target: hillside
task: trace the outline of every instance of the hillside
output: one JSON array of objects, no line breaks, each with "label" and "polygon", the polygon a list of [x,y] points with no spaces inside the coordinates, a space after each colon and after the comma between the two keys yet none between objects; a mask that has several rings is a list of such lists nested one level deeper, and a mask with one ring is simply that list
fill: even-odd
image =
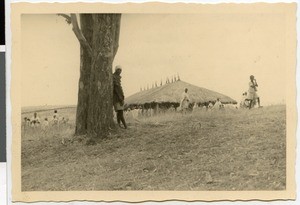
[{"label": "hillside", "polygon": [[[22,127],[22,191],[51,191],[100,190],[284,190],[286,185],[286,135],[286,125],[285,106],[270,106],[261,109],[245,110],[230,110],[211,112],[202,111],[184,116],[178,113],[136,120],[126,116],[129,126],[128,130],[119,129],[112,132],[108,138],[99,141],[94,145],[86,145],[84,137],[73,137],[74,130],[75,108],[64,109],[61,114],[70,118],[69,124],[58,128],[50,128],[46,131]],[[52,113],[51,112],[40,113],[41,118]],[[63,139],[65,144],[60,143]]]}]

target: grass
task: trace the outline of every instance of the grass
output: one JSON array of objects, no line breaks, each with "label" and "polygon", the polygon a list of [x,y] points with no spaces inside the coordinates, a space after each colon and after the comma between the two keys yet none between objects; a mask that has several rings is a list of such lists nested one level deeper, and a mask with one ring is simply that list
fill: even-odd
[{"label": "grass", "polygon": [[[52,127],[45,131],[36,129],[22,130],[22,191],[72,191],[105,190],[284,190],[286,186],[286,127],[285,106],[271,106],[260,109],[246,110],[230,110],[210,112],[200,111],[196,113],[186,115],[176,114],[168,114],[136,120],[127,115],[129,130],[116,129],[105,139],[92,146],[87,146],[83,137],[73,137],[74,130],[75,108],[65,109],[59,114],[69,117],[69,124],[59,128]],[[49,111],[39,113],[41,117],[50,114]],[[66,139],[66,144],[61,144],[62,138]]]}]

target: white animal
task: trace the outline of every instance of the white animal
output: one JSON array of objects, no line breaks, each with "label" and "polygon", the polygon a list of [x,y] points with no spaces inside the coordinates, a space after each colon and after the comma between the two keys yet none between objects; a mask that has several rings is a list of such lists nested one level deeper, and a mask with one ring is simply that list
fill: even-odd
[{"label": "white animal", "polygon": [[131,115],[132,115],[133,119],[137,119],[139,115],[139,109],[134,109],[130,111]]},{"label": "white animal", "polygon": [[238,109],[238,105],[236,104],[224,104],[224,108],[227,109],[225,108],[230,109]]},{"label": "white animal", "polygon": [[197,104],[196,102],[193,107],[193,112],[195,112],[199,111],[200,108]]}]

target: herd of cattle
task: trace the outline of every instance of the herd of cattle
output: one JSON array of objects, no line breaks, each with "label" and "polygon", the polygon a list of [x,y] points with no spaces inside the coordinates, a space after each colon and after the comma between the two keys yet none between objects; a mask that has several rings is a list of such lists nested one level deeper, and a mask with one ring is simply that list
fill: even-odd
[{"label": "herd of cattle", "polygon": [[[149,117],[154,116],[158,114],[177,113],[182,111],[179,103],[163,103],[159,104],[155,103],[150,103],[142,105],[136,105],[126,106],[125,111],[125,118],[130,116],[135,119],[139,117]],[[22,124],[26,127],[41,127],[45,129],[50,126],[54,126],[63,125],[67,124],[69,120],[67,117],[59,116],[59,115],[56,109],[51,117],[45,117],[42,121],[35,111],[32,117],[24,117],[24,121]],[[247,108],[248,104],[247,100],[241,101],[239,105],[237,104],[224,104],[217,100],[216,102],[210,101],[207,103],[190,103],[189,108],[185,111],[192,113],[203,111],[205,111],[231,109]],[[115,116],[115,111],[114,114]]]},{"label": "herd of cattle", "polygon": [[[158,114],[176,113],[180,113],[182,110],[179,103],[172,103],[168,104],[164,103],[165,104],[148,104],[141,106],[143,105],[136,105],[126,106],[125,111],[124,109],[125,115],[125,116],[129,116],[135,119],[139,117],[149,117],[154,116]],[[224,104],[220,102],[219,103],[211,101],[208,101],[210,102],[204,104],[198,103],[190,103],[190,105],[188,109],[187,108],[187,112],[194,113],[200,111],[222,110],[227,109],[237,109],[246,107],[245,105],[244,107],[244,102],[239,104],[241,105],[235,104]]]}]

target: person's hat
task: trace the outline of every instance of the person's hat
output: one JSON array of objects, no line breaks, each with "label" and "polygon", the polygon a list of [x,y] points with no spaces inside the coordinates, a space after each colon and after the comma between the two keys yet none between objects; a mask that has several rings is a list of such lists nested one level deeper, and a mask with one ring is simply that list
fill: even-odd
[{"label": "person's hat", "polygon": [[254,78],[253,74],[252,76],[251,74],[250,78]]},{"label": "person's hat", "polygon": [[119,65],[118,64],[115,68],[115,71],[120,70],[122,70],[122,67]]}]

